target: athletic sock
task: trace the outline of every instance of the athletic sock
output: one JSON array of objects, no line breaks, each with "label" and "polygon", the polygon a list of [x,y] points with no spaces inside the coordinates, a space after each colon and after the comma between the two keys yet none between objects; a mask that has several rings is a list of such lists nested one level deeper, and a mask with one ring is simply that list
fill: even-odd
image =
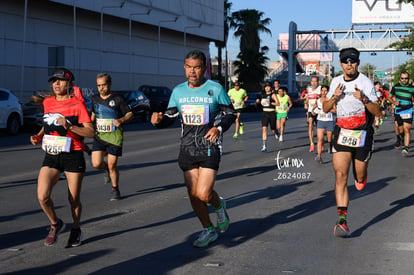
[{"label": "athletic sock", "polygon": [[220,200],[220,204],[218,208],[217,208],[213,206],[215,210],[218,210],[222,208],[222,203],[223,205],[221,198]]},{"label": "athletic sock", "polygon": [[267,140],[263,140],[263,146],[266,146]]},{"label": "athletic sock", "polygon": [[344,222],[342,221],[346,221],[347,213],[347,207],[337,207],[338,214],[339,218],[339,222],[342,223]]}]

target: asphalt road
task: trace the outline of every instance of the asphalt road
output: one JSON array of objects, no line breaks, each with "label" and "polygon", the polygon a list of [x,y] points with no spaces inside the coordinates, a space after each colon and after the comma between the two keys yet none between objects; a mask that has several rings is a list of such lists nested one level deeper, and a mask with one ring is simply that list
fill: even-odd
[{"label": "asphalt road", "polygon": [[[36,180],[43,156],[42,150],[29,144],[29,131],[14,137],[0,135],[0,159],[2,166],[0,177],[0,273],[23,274],[412,274],[414,269],[413,200],[413,151],[404,159],[399,150],[394,149],[393,120],[386,120],[375,143],[376,149],[369,166],[368,185],[359,193],[353,185],[352,174],[348,181],[351,199],[348,220],[352,235],[346,239],[334,238],[333,229],[337,216],[333,191],[334,179],[331,156],[324,151],[324,164],[315,163],[315,153],[309,153],[306,126],[303,109],[296,109],[290,114],[283,143],[276,142],[269,134],[269,153],[260,153],[261,141],[260,113],[243,113],[247,132],[237,140],[232,139],[234,128],[225,133],[224,152],[215,188],[226,199],[231,222],[229,230],[208,248],[194,248],[191,243],[202,229],[191,208],[177,160],[180,128],[156,129],[144,122],[131,124],[126,127],[124,153],[118,162],[121,175],[120,188],[123,199],[117,202],[108,201],[110,186],[103,184],[103,173],[92,168],[89,161],[83,183],[82,196],[83,207],[82,228],[85,234],[84,244],[76,248],[65,248],[70,228],[59,236],[58,244],[46,248],[43,244],[48,220],[41,210],[36,197]],[[65,181],[60,181],[54,190],[53,197],[59,217],[69,225],[71,221]],[[284,162],[288,157],[293,166],[285,167]],[[210,214],[215,222],[215,213]]]}]

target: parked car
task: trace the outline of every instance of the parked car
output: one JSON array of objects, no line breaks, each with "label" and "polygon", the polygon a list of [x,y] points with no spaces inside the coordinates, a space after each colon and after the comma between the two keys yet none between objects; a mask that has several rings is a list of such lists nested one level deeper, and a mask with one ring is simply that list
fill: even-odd
[{"label": "parked car", "polygon": [[25,102],[22,106],[23,113],[24,119],[24,127],[29,130],[37,131],[39,129],[43,126],[43,107],[42,102],[45,97],[50,95],[50,92],[46,91],[35,91],[29,99],[29,101]]},{"label": "parked car", "polygon": [[9,134],[13,135],[17,135],[23,125],[23,114],[21,102],[19,100],[16,95],[14,95],[12,91],[8,90],[9,89],[0,88],[0,129],[6,129]]},{"label": "parked car", "polygon": [[112,91],[115,93],[121,94],[131,109],[133,113],[135,118],[140,117],[146,121],[149,121],[151,116],[150,106],[150,102],[143,92],[134,90],[135,91]]},{"label": "parked car", "polygon": [[246,102],[245,103],[245,111],[261,111],[261,105],[256,103],[256,100],[260,97],[261,93],[262,92],[248,92],[248,98]]},{"label": "parked car", "polygon": [[151,112],[164,112],[167,108],[170,97],[172,92],[169,88],[161,86],[160,86],[141,85],[138,89],[138,90],[143,92],[148,98],[150,102],[150,106]]}]

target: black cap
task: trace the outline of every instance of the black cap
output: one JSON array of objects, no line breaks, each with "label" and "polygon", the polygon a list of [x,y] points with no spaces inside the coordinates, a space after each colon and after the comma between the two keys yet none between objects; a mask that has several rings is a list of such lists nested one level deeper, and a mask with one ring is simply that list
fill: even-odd
[{"label": "black cap", "polygon": [[50,82],[57,79],[63,80],[72,81],[75,79],[74,76],[71,71],[65,68],[59,68],[55,70],[52,76],[49,77],[48,82]]},{"label": "black cap", "polygon": [[351,59],[355,61],[359,61],[359,56],[360,54],[358,50],[352,47],[350,48],[345,48],[340,51],[340,55],[339,55],[341,62],[344,61],[348,60],[346,59]]},{"label": "black cap", "polygon": [[264,87],[269,86],[273,88],[273,86],[270,82],[266,82],[264,86]]}]

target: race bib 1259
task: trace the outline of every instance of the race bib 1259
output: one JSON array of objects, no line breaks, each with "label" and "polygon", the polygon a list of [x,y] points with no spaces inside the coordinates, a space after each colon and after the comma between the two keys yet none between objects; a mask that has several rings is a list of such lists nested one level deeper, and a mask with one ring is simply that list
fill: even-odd
[{"label": "race bib 1259", "polygon": [[44,136],[42,142],[42,149],[47,153],[53,155],[57,155],[61,153],[62,152],[70,152],[70,149],[72,138],[63,136],[45,135]]}]

